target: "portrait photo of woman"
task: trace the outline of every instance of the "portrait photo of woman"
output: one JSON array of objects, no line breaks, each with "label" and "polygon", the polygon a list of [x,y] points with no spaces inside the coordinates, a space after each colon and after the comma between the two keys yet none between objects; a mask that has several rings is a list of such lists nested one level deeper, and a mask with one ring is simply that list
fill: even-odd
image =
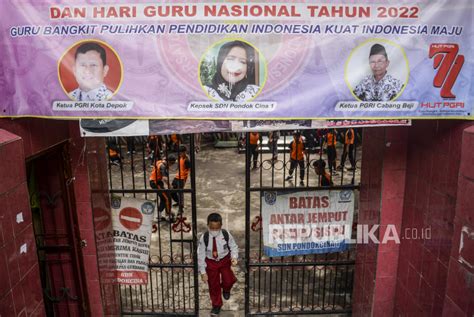
[{"label": "portrait photo of woman", "polygon": [[205,56],[201,64],[200,75],[202,86],[208,96],[214,100],[221,101],[230,101],[243,102],[251,100],[256,97],[260,90],[260,79],[259,54],[254,47],[243,41],[237,40],[223,43],[218,50],[217,57],[209,57],[210,51]]}]

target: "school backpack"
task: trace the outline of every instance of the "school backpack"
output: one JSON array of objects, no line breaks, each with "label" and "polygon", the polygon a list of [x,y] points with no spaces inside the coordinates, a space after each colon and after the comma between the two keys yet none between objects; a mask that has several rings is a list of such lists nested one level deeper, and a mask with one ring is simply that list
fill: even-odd
[{"label": "school backpack", "polygon": [[[222,228],[222,233],[227,244],[226,244],[229,251],[230,251],[229,244],[228,246],[229,240],[229,234],[227,230],[223,229]],[[204,233],[204,237],[203,237],[206,249],[207,250],[209,242],[209,231],[207,231]]]}]

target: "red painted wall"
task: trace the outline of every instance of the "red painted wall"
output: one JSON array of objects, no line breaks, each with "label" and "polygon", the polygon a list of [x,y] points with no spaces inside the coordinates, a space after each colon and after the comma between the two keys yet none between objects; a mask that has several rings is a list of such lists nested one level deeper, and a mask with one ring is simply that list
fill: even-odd
[{"label": "red painted wall", "polygon": [[[470,316],[474,313],[474,273],[468,264],[460,263],[460,253],[470,263],[474,262],[474,247],[472,243],[474,238],[472,198],[474,191],[474,128],[470,121],[413,121],[413,127],[365,129],[364,134],[359,223],[380,224],[382,235],[387,225],[392,224],[397,228],[401,239],[401,244],[357,245],[357,254],[353,312],[354,316]],[[461,236],[464,240],[464,250],[459,252]],[[425,235],[431,233],[430,239]]]},{"label": "red painted wall", "polygon": [[[382,129],[378,128],[372,128],[363,130],[363,154],[362,165],[359,209],[357,221],[359,225],[366,225],[370,226],[379,223],[380,207],[381,202],[382,184],[383,154],[385,137]],[[353,316],[367,316],[371,314],[373,303],[373,297],[375,286],[375,278],[378,247],[370,239],[368,244],[358,244],[356,247],[356,263],[354,280],[353,303]]]},{"label": "red painted wall", "polygon": [[443,316],[474,316],[474,205],[473,201],[474,187],[474,126],[464,130],[462,139],[461,162],[458,183],[458,187],[454,220],[454,226],[451,252],[449,257],[448,274],[446,289],[446,296],[444,297]]},{"label": "red painted wall", "polygon": [[[408,134],[411,128],[403,127],[385,128],[385,137],[383,155],[382,190],[380,209],[380,220],[379,239],[381,242],[377,247],[377,268],[375,274],[375,280],[374,299],[372,311],[374,316],[391,316],[390,312],[394,310],[394,301],[399,255],[400,244],[392,240],[388,240],[390,234],[394,231],[401,233],[400,229],[402,225],[403,202],[405,197],[405,184],[407,172],[407,146],[409,142]],[[387,239],[386,243],[383,242],[386,237]]]},{"label": "red painted wall", "polygon": [[[92,214],[96,210],[107,210],[111,213],[110,206],[110,198],[108,188],[108,163],[106,153],[105,140],[102,138],[87,138],[87,158],[89,173],[89,184],[91,191],[90,199],[92,204]],[[102,304],[103,310],[103,316],[120,316],[120,301],[118,284],[104,284],[101,285],[102,303],[100,297],[96,297],[94,304],[100,307]],[[99,266],[99,276],[101,274]]]},{"label": "red painted wall", "polygon": [[[401,226],[406,172],[407,140],[409,127],[397,127],[395,128],[369,128],[364,130],[363,137],[363,153],[358,221],[358,230],[364,232],[364,230],[360,225],[367,226],[365,233],[375,226],[379,228],[374,236],[381,242],[390,225],[399,232]],[[357,243],[356,268],[353,296],[353,316],[390,316],[393,311],[399,249],[399,245],[393,242],[385,244],[379,244],[367,238],[367,243]]]},{"label": "red painted wall", "polygon": [[[414,315],[457,316],[472,315],[474,309],[473,272],[468,264],[472,259],[473,205],[471,201],[474,190],[474,132],[471,123],[459,121],[415,121],[413,127],[399,128],[374,128],[365,130],[364,134],[359,224],[401,224],[403,233],[406,228],[431,228],[431,240],[403,240],[399,246],[357,245],[353,316],[377,315],[398,316]],[[100,296],[106,293],[100,291],[93,229],[91,199],[103,205],[103,197],[91,198],[91,179],[95,194],[102,189],[102,196],[107,192],[104,175],[96,175],[101,170],[101,144],[84,148],[84,139],[80,138],[77,122],[34,119],[0,120],[0,140],[0,181],[0,272],[8,272],[0,275],[0,314],[7,316],[28,315],[43,316],[41,288],[30,213],[25,171],[25,158],[39,153],[45,149],[66,139],[71,139],[71,165],[75,178],[74,189],[81,239],[87,240],[87,247],[83,249],[84,266],[87,278],[87,289],[92,317],[104,315]],[[117,306],[115,289],[111,288],[107,302],[112,303],[107,314],[114,315]],[[21,211],[24,222],[16,223],[16,215]],[[21,246],[26,244],[27,253],[20,253]],[[87,166],[95,167],[93,174]],[[464,248],[460,251],[460,240]]]},{"label": "red painted wall", "polygon": [[416,228],[418,233],[429,228],[431,232],[431,238],[402,240],[400,252],[394,315],[426,314],[432,316],[441,316],[443,312],[446,294],[447,283],[451,282],[447,275],[450,264],[450,254],[453,246],[454,220],[456,212],[456,206],[463,131],[471,123],[452,121],[422,121],[415,123],[409,134],[407,170],[407,180],[405,186],[406,197],[404,203],[402,232]]},{"label": "red painted wall", "polygon": [[[74,194],[75,207],[77,211],[80,239],[87,241],[87,246],[82,249],[83,267],[85,271],[90,315],[95,316],[102,316],[103,312],[97,266],[97,261],[93,228],[87,156],[84,139],[80,137],[78,123],[74,121],[35,119],[0,119],[0,153],[2,160],[0,167],[0,273],[0,316],[36,315],[41,316],[45,315],[42,300],[42,291],[37,260],[26,179],[26,171],[25,160],[30,157],[66,140],[70,141],[70,151],[71,167],[75,179],[72,185]],[[16,225],[16,215],[21,209],[25,221]],[[20,252],[20,246],[27,243],[27,256]]]},{"label": "red painted wall", "polygon": [[19,136],[0,129],[0,156],[2,160],[0,167],[0,300],[0,316],[45,316],[37,256],[29,200],[26,178],[24,144]]}]

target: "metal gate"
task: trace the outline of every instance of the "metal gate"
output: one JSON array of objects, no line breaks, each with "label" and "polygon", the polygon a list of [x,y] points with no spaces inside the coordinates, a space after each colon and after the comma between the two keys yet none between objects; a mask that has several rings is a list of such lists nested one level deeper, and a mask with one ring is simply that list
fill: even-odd
[{"label": "metal gate", "polygon": [[[158,193],[175,193],[184,195],[184,213],[171,222],[157,218],[152,238],[149,268],[149,284],[140,286],[120,286],[120,302],[122,315],[199,316],[199,300],[197,260],[197,227],[194,143],[192,135],[186,135],[173,146],[168,137],[160,139],[169,145],[160,151],[159,143],[142,138],[108,139],[108,149],[114,148],[122,161],[118,161],[109,155],[109,185],[111,194],[155,200],[159,204]],[[304,162],[304,187],[298,184],[301,165],[295,166],[294,179],[289,182],[285,181],[291,162],[287,147],[292,137],[288,135],[281,135],[280,140],[278,159],[272,159],[271,148],[267,147],[268,141],[264,140],[258,150],[258,159],[253,170],[249,142],[250,137],[247,133],[246,141],[245,218],[245,282],[244,307],[246,316],[351,313],[355,255],[354,249],[336,253],[283,257],[267,257],[263,251],[261,194],[266,191],[322,190],[321,180],[311,168],[315,160],[326,158],[327,154],[322,151],[316,136],[313,142],[307,142],[308,152]],[[191,164],[190,178],[184,188],[173,188],[171,182],[176,169],[171,168],[167,189],[150,189],[149,180],[151,168],[159,155],[169,158],[181,144],[186,145]],[[358,169],[349,172],[342,168],[338,175],[331,173],[332,180],[338,184],[323,189],[358,189]],[[358,166],[356,159],[358,152],[356,140],[351,165]],[[154,152],[153,158],[149,157]]]},{"label": "metal gate", "polygon": [[[171,219],[165,213],[163,218],[156,214],[150,250],[149,275],[148,285],[120,286],[120,302],[122,315],[186,316],[197,316],[199,311],[198,290],[198,276],[196,252],[197,246],[196,207],[194,157],[194,141],[192,136],[186,136],[160,137],[153,139],[143,137],[111,138],[107,140],[109,160],[109,186],[111,194],[153,200],[159,205],[159,193],[167,193],[171,196],[176,194],[180,202],[184,199],[182,215],[179,206],[172,207],[172,211],[175,215],[175,219]],[[173,186],[173,179],[179,168],[179,159],[170,170],[170,176],[165,185],[165,189],[154,189],[150,187],[149,180],[150,174],[157,159],[164,158],[168,159],[173,155],[178,158],[178,150],[181,145],[185,145],[191,164],[191,171],[184,188]]]},{"label": "metal gate", "polygon": [[[250,143],[250,133],[246,134],[246,233],[245,250],[246,265],[245,316],[278,315],[289,315],[343,313],[351,313],[351,298],[354,275],[355,253],[354,247],[344,252],[282,257],[267,257],[263,251],[261,194],[266,191],[290,192],[296,189],[313,190],[322,190],[321,178],[317,176],[312,167],[314,160],[325,159],[327,155],[322,148],[325,136],[307,132],[307,155],[302,166],[297,164],[291,181],[285,181],[290,167],[290,155],[288,151],[288,144],[293,138],[290,134],[280,136],[278,143],[279,152],[277,160],[273,156],[272,149],[267,140],[263,140],[257,150]],[[355,169],[349,173],[343,168],[339,173],[331,172],[331,177],[335,185],[323,189],[359,189],[355,184],[359,176]],[[351,165],[357,168],[356,156],[357,152],[357,140],[352,148]],[[304,184],[299,183],[300,169],[304,167]],[[253,150],[258,154],[257,159],[251,158]]]},{"label": "metal gate", "polygon": [[44,304],[47,316],[69,316],[88,315],[89,309],[86,293],[86,280],[82,266],[82,253],[79,249],[82,245],[77,227],[78,220],[74,201],[72,175],[69,153],[69,144],[64,142],[28,160],[28,179],[32,218],[39,264]]}]

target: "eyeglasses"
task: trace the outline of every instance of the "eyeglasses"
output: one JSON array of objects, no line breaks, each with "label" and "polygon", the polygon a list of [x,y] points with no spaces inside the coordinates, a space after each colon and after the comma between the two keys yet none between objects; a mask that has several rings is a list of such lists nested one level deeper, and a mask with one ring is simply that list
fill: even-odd
[{"label": "eyeglasses", "polygon": [[387,61],[386,59],[384,60],[370,61],[369,63],[371,66],[376,65],[378,66],[381,65],[385,64]]}]

